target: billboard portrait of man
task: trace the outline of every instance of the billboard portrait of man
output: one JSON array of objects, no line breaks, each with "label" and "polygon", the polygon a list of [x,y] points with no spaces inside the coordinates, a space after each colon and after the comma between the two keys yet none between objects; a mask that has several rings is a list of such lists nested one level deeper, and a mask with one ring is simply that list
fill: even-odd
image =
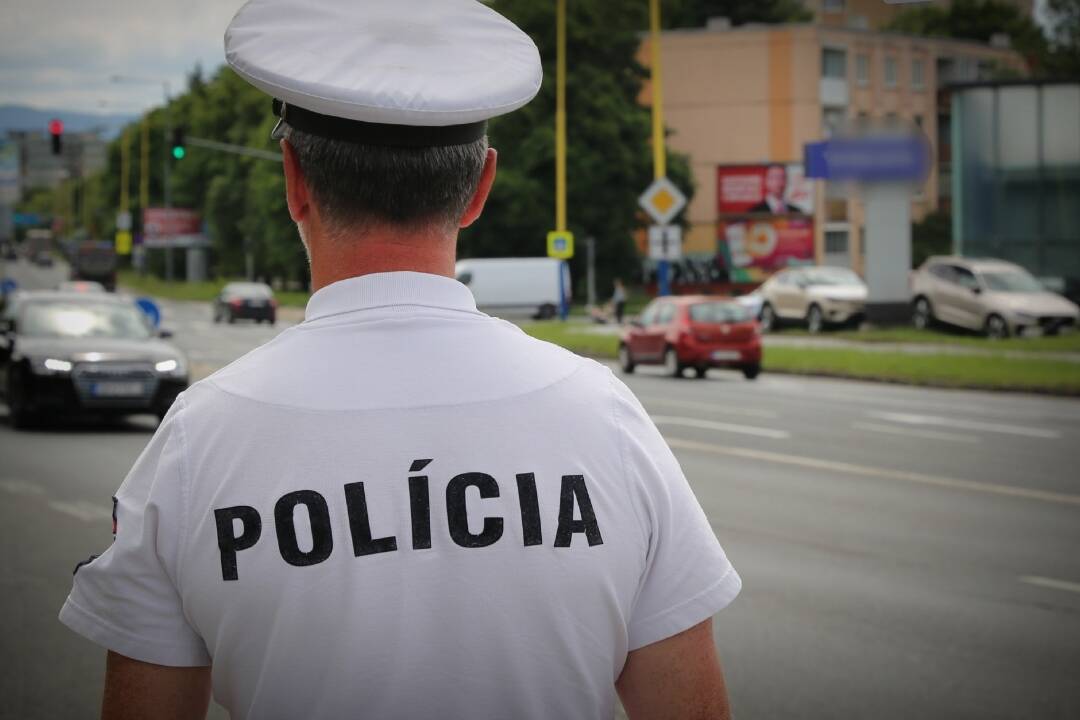
[{"label": "billboard portrait of man", "polygon": [[777,215],[791,213],[804,213],[803,209],[790,203],[785,200],[785,194],[787,190],[788,179],[787,168],[781,164],[771,164],[766,168],[763,180],[764,199],[760,202],[754,205],[748,211],[752,213],[764,213]]}]

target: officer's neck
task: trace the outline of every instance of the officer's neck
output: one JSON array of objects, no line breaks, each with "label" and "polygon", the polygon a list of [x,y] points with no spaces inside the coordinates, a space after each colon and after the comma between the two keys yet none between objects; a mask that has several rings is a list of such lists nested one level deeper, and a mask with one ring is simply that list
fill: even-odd
[{"label": "officer's neck", "polygon": [[311,260],[312,292],[340,280],[376,273],[400,271],[409,271],[454,277],[456,253],[456,233],[437,228],[409,229],[380,227],[369,228],[353,233],[335,233],[331,236],[322,232],[309,232],[306,238]]}]

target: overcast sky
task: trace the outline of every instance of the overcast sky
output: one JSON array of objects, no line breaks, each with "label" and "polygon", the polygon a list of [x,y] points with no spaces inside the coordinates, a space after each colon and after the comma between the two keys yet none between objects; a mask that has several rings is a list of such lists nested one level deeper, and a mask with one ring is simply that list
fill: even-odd
[{"label": "overcast sky", "polygon": [[[207,75],[224,62],[223,43],[224,30],[244,0],[0,0],[0,104],[23,104],[37,107],[96,112],[135,113],[162,102],[164,91],[160,80],[169,80],[174,94],[184,90],[186,75],[200,62]],[[157,81],[148,83],[111,82],[110,78],[121,73]]]}]

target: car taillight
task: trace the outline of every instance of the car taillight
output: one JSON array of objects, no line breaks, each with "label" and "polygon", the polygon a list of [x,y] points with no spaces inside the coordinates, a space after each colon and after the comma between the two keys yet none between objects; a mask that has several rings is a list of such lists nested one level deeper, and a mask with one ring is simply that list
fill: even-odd
[{"label": "car taillight", "polygon": [[242,306],[243,302],[240,298],[234,298],[228,301],[229,305],[236,307]]}]

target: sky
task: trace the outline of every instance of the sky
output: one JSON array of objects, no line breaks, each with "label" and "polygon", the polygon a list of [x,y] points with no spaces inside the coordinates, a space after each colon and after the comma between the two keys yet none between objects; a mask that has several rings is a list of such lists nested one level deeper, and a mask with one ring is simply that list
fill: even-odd
[{"label": "sky", "polygon": [[[104,113],[135,114],[162,103],[165,90],[161,81],[169,81],[173,93],[183,92],[186,76],[199,63],[208,76],[224,62],[223,31],[244,0],[0,0],[0,104],[21,104],[39,108]],[[135,76],[150,82],[113,82],[113,75]],[[1038,18],[1046,0],[1036,0]]]},{"label": "sky", "polygon": [[[0,0],[0,104],[16,104],[76,111],[133,114],[162,103],[165,91],[162,81],[168,81],[174,94],[184,91],[187,76],[198,62],[208,75],[224,62],[223,32],[244,0]],[[113,82],[114,75],[134,76],[150,82]]]}]

